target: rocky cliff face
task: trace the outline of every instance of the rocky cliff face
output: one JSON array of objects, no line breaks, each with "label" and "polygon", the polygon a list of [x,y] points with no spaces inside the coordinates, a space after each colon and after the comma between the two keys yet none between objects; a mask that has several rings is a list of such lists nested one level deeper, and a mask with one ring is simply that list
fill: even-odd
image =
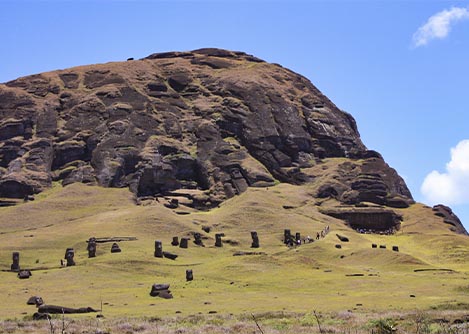
[{"label": "rocky cliff face", "polygon": [[[0,85],[0,197],[19,198],[42,191],[56,181],[66,185],[77,181],[107,187],[130,187],[137,197],[162,195],[177,192],[191,199],[193,206],[198,208],[211,207],[252,187],[272,186],[277,182],[300,184],[314,181],[318,185],[316,197],[335,198],[341,203],[351,205],[367,202],[393,207],[405,207],[413,202],[410,192],[398,174],[384,162],[379,153],[367,150],[361,141],[355,121],[352,116],[340,110],[307,79],[276,64],[270,64],[245,53],[214,49],[202,49],[189,52],[175,52],[155,54],[140,60],[79,67],[25,77]],[[345,158],[331,174],[323,176],[308,172],[328,158]]]}]

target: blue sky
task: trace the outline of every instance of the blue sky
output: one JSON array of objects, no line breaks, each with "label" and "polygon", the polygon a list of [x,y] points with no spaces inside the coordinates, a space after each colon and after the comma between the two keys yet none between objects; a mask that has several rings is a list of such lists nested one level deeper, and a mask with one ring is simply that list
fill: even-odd
[{"label": "blue sky", "polygon": [[343,0],[315,1],[222,1],[132,1],[90,0],[84,1],[0,0],[0,83],[25,75],[80,65],[124,60],[129,57],[141,58],[155,52],[213,47],[244,51],[269,61],[281,64],[307,77],[340,108],[349,112],[356,118],[363,141],[370,148],[380,152],[388,163],[404,177],[416,200],[430,204],[442,203],[450,205],[469,230],[469,140],[469,105],[467,88],[469,84],[469,1],[402,1],[396,0],[359,1]]}]

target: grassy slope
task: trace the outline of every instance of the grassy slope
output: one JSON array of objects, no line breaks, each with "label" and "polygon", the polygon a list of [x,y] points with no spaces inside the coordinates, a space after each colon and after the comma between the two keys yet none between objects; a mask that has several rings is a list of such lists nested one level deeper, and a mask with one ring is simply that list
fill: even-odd
[{"label": "grassy slope", "polygon": [[[129,191],[122,189],[106,189],[75,184],[64,188],[56,187],[40,195],[35,201],[8,208],[0,208],[0,268],[9,269],[12,251],[21,251],[20,265],[24,268],[39,268],[29,280],[19,280],[14,273],[0,271],[0,288],[4,291],[0,309],[2,317],[20,317],[34,312],[34,307],[25,305],[29,296],[41,295],[47,303],[72,307],[91,306],[97,308],[104,302],[104,314],[108,316],[165,316],[180,311],[185,314],[214,311],[225,313],[279,311],[283,310],[301,312],[313,310],[334,311],[353,309],[368,311],[381,311],[389,309],[425,309],[444,304],[469,303],[467,294],[468,280],[469,238],[451,233],[438,217],[433,216],[430,209],[417,204],[400,212],[405,216],[401,231],[394,236],[361,235],[349,229],[340,221],[320,214],[307,186],[280,185],[265,189],[252,189],[209,212],[197,212],[186,209],[175,210],[192,212],[182,216],[156,202],[147,206],[134,206]],[[312,236],[329,224],[332,230],[324,240],[292,249],[283,246],[281,240],[284,227]],[[92,236],[136,236],[138,241],[120,242],[122,253],[110,254],[110,244],[98,244],[97,258],[87,259],[86,240]],[[172,236],[186,236],[192,231],[202,232],[206,248],[197,247],[191,242],[187,250],[169,246]],[[175,299],[165,300],[148,296],[152,283],[169,283]],[[232,256],[236,250],[250,251],[250,230],[258,230],[262,255]],[[176,261],[153,258],[154,240],[162,240],[164,249],[180,255]],[[60,268],[59,263],[67,247],[75,247],[77,267]],[[225,232],[224,248],[213,247],[215,232]],[[338,250],[334,246],[339,242],[334,233],[345,235],[351,239]],[[414,272],[418,268],[449,268],[455,272],[436,271]],[[185,271],[193,268],[195,281],[185,283]],[[370,248],[372,242],[388,245],[387,250]],[[211,234],[201,231],[202,225],[213,227]],[[401,251],[397,254],[389,249],[393,245],[398,245]],[[281,205],[292,205],[294,209],[283,209]],[[365,274],[358,277],[350,274]]]}]

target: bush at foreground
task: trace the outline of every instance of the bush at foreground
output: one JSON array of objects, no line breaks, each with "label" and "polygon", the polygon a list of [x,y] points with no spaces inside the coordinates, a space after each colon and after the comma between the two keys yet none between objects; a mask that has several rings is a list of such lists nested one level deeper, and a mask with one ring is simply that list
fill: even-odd
[{"label": "bush at foreground", "polygon": [[176,334],[191,333],[196,334],[209,333],[218,334],[291,333],[300,334],[304,333],[313,334],[317,333],[370,334],[412,333],[419,334],[469,334],[469,325],[466,311],[440,311],[418,312],[392,312],[383,314],[365,313],[355,313],[348,311],[336,313],[321,313],[317,312],[305,313],[271,312],[255,314],[227,315],[206,315],[200,314],[162,318],[157,317],[147,318],[108,319],[104,318],[79,317],[74,318],[57,315],[50,320],[35,321],[28,319],[11,319],[0,322],[0,333],[17,334],[21,333],[78,334],[90,333],[97,334],[120,334],[141,333]]}]

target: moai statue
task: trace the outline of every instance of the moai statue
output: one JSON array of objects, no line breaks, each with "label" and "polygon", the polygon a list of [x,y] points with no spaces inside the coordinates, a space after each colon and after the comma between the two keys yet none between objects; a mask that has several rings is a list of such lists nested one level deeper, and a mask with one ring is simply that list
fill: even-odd
[{"label": "moai statue", "polygon": [[179,244],[179,240],[178,236],[174,236],[172,241],[171,244],[173,246],[178,246]]},{"label": "moai statue", "polygon": [[96,257],[96,247],[97,249],[96,242],[96,238],[93,237],[88,240],[87,250],[88,252],[88,257],[91,258]]},{"label": "moai statue", "polygon": [[372,248],[377,248],[378,247],[377,244],[373,243],[372,246]]},{"label": "moai statue", "polygon": [[195,233],[194,234],[194,240],[195,238],[194,242],[196,245],[203,246],[203,243],[201,238],[201,234],[197,232]]},{"label": "moai statue", "polygon": [[218,247],[222,247],[222,234],[218,233],[216,234],[215,235],[215,246]]},{"label": "moai statue", "polygon": [[399,252],[399,247],[397,246],[392,246],[392,250],[396,252]]},{"label": "moai statue", "polygon": [[300,232],[296,232],[295,235],[295,241],[297,245],[301,244],[301,236]]},{"label": "moai statue", "polygon": [[65,255],[65,258],[67,262],[66,264],[67,268],[69,266],[73,266],[75,265],[74,256],[74,249],[72,248],[67,248]]},{"label": "moai statue", "polygon": [[158,240],[156,240],[155,243],[155,247],[154,256],[160,258],[164,257],[163,256],[162,242]]},{"label": "moai statue", "polygon": [[181,248],[188,248],[188,244],[189,238],[188,238],[182,237],[184,238],[181,238],[179,246]]},{"label": "moai statue", "polygon": [[18,271],[20,270],[19,259],[20,255],[19,252],[13,252],[12,254],[12,258],[11,271]]},{"label": "moai statue", "polygon": [[251,231],[252,243],[251,248],[257,248],[261,247],[259,245],[259,240],[258,235],[256,231]]},{"label": "moai statue", "polygon": [[285,229],[284,232],[284,244],[288,245],[290,242],[291,237],[291,233],[290,229]]},{"label": "moai statue", "polygon": [[169,203],[165,203],[164,206],[171,209],[175,209],[179,207],[179,203],[178,199],[171,199]]},{"label": "moai statue", "polygon": [[121,252],[121,250],[118,244],[117,243],[113,243],[111,247],[111,253],[117,253]]},{"label": "moai statue", "polygon": [[192,281],[193,279],[193,271],[191,269],[187,269],[186,272],[186,281]]}]

